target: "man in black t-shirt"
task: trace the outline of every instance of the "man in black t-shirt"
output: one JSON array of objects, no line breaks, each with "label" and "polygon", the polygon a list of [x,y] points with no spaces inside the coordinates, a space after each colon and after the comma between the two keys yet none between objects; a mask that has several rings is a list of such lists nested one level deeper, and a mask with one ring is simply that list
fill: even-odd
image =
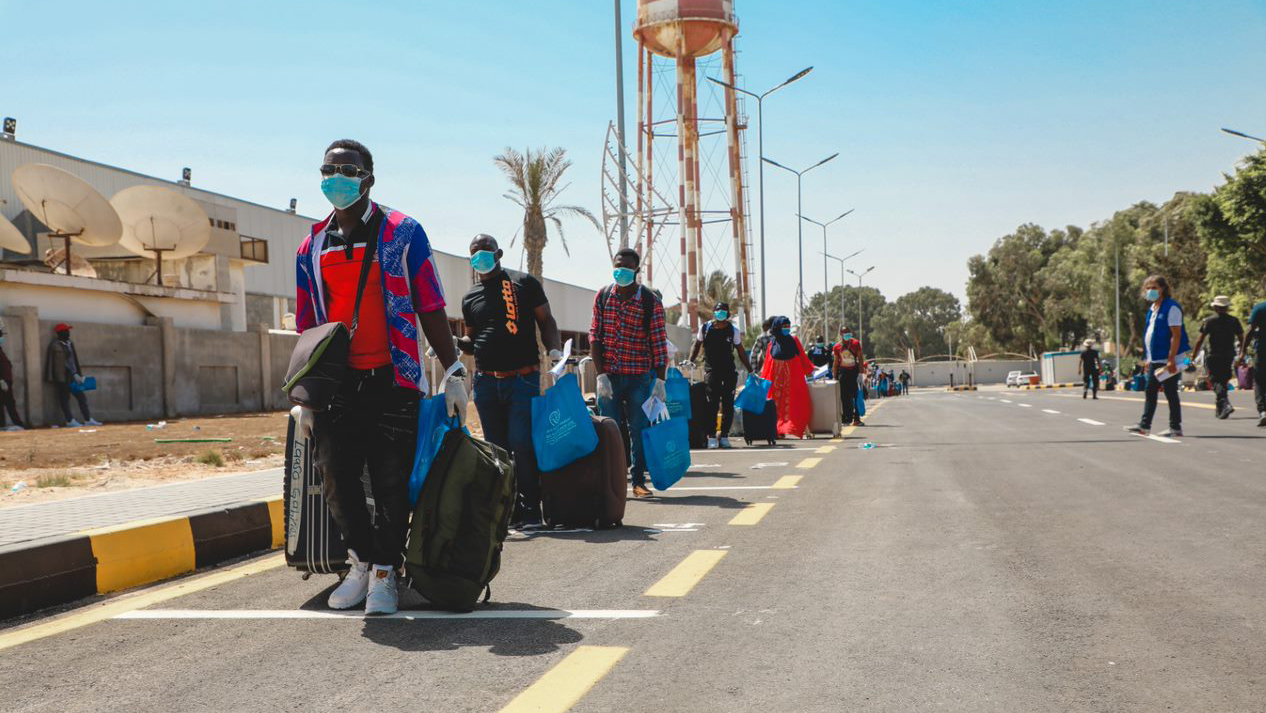
[{"label": "man in black t-shirt", "polygon": [[1254,388],[1256,404],[1259,415],[1258,427],[1266,427],[1266,301],[1254,305],[1249,316],[1249,330],[1243,339],[1236,363],[1244,367],[1248,345],[1250,341],[1254,342],[1255,353],[1254,372]]},{"label": "man in black t-shirt", "polygon": [[1238,319],[1228,313],[1231,299],[1223,294],[1215,297],[1211,304],[1215,314],[1205,319],[1201,324],[1199,337],[1191,353],[1196,356],[1208,338],[1208,346],[1205,357],[1205,362],[1210,382],[1216,398],[1215,416],[1220,419],[1226,419],[1234,410],[1229,401],[1228,394],[1228,385],[1232,375],[1237,346],[1236,341],[1244,338],[1242,325]]},{"label": "man in black t-shirt", "polygon": [[812,345],[806,349],[806,355],[815,368],[819,368],[830,363],[832,356],[831,348],[825,342],[824,336],[818,335]]},{"label": "man in black t-shirt", "polygon": [[466,335],[457,342],[460,349],[475,356],[474,399],[486,440],[514,453],[518,495],[513,522],[516,527],[540,526],[541,521],[539,476],[531,435],[531,400],[540,394],[539,354],[537,339],[537,328],[552,360],[562,358],[559,332],[540,282],[534,276],[502,268],[500,262],[503,252],[491,236],[480,234],[470,244],[471,265],[478,279],[461,301]]},{"label": "man in black t-shirt", "polygon": [[1080,355],[1078,371],[1083,377],[1083,399],[1087,397],[1087,392],[1092,392],[1093,399],[1097,400],[1097,395],[1101,365],[1099,353],[1094,347],[1093,340],[1087,339],[1083,344],[1083,349]]},{"label": "man in black t-shirt", "polygon": [[[734,394],[737,383],[737,371],[734,361],[736,351],[747,372],[752,373],[752,366],[742,345],[742,339],[738,330],[729,320],[729,304],[718,301],[713,310],[714,319],[702,325],[691,351],[690,360],[695,362],[701,350],[704,355],[706,368],[707,402],[707,418],[704,426],[708,436],[708,448],[731,448],[728,437],[733,418]],[[716,431],[716,415],[719,408],[721,412],[721,427],[719,440]]]}]

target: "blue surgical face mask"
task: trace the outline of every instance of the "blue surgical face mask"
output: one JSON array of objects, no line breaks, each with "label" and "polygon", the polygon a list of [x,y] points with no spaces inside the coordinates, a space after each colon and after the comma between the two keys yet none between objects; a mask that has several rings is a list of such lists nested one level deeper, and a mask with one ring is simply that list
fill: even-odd
[{"label": "blue surgical face mask", "polygon": [[618,267],[613,270],[613,277],[616,284],[621,287],[629,286],[635,281],[636,275],[636,271],[632,269],[624,267]]},{"label": "blue surgical face mask", "polygon": [[716,310],[714,314],[715,319],[723,321],[727,319],[729,315],[728,311],[724,310]]},{"label": "blue surgical face mask", "polygon": [[1158,300],[1160,296],[1160,294],[1158,290],[1154,288],[1146,290],[1146,299],[1149,301],[1154,302]]},{"label": "blue surgical face mask", "polygon": [[345,209],[356,203],[362,195],[361,185],[364,178],[353,178],[337,173],[331,176],[323,178],[321,185],[321,190],[329,202],[337,209]]},{"label": "blue surgical face mask", "polygon": [[846,333],[842,335],[842,339],[845,340],[851,340],[852,338],[852,334],[850,333]]},{"label": "blue surgical face mask", "polygon": [[486,250],[480,250],[473,254],[470,258],[471,265],[475,272],[481,275],[491,272],[496,266],[496,256],[494,252]]},{"label": "blue surgical face mask", "polygon": [[792,331],[790,327],[783,327],[781,330],[781,334],[784,336],[791,336],[791,331]]},{"label": "blue surgical face mask", "polygon": [[3,345],[5,340],[5,337],[1,336],[0,337],[0,345]]}]

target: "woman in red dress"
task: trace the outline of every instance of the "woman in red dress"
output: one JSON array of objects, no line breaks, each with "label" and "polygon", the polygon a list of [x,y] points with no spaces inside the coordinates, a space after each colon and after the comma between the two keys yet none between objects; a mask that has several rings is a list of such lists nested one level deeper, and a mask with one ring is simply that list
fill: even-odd
[{"label": "woman in red dress", "polygon": [[779,435],[802,438],[808,429],[812,408],[806,378],[811,375],[814,369],[798,339],[790,334],[790,321],[785,315],[774,318],[771,328],[772,340],[769,345],[761,376],[772,382],[769,398],[775,402],[778,419],[777,430]]}]

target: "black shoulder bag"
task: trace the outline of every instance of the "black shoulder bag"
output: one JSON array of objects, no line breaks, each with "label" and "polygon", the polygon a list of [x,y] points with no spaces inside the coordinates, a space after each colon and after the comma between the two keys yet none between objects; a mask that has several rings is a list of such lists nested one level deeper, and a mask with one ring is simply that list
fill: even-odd
[{"label": "black shoulder bag", "polygon": [[377,245],[377,236],[373,235],[367,244],[362,261],[350,330],[342,321],[336,320],[307,329],[300,336],[292,353],[283,388],[292,403],[317,411],[328,410],[346,375],[351,340],[358,326],[359,309]]}]

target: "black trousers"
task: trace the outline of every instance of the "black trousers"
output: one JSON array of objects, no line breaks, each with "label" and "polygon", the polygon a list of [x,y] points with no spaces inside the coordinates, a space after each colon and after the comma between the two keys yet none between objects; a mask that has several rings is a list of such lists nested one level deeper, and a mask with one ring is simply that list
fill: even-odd
[{"label": "black trousers", "polygon": [[1206,362],[1211,386],[1215,395],[1216,405],[1216,413],[1219,413],[1229,405],[1229,383],[1233,376],[1233,367],[1234,355],[1208,355]]},{"label": "black trousers", "polygon": [[1169,425],[1171,429],[1177,430],[1181,429],[1182,422],[1179,389],[1180,375],[1175,375],[1162,382],[1158,380],[1152,370],[1162,367],[1162,364],[1150,364],[1147,369],[1144,411],[1139,425],[1150,430],[1154,415],[1157,408],[1159,392],[1163,390],[1168,404],[1169,412]]},{"label": "black trousers", "polygon": [[[369,371],[351,370],[329,411],[316,414],[313,429],[313,467],[323,482],[323,490],[333,517],[347,544],[364,563],[397,567],[401,564],[410,511],[407,496],[407,482],[412,469],[417,437],[419,392],[395,385],[393,369],[390,365]],[[367,471],[374,505],[374,515],[371,522],[362,475]]]},{"label": "black trousers", "polygon": [[1088,371],[1084,372],[1083,396],[1086,391],[1091,391],[1096,397],[1099,387],[1100,372],[1096,371]]},{"label": "black trousers", "polygon": [[708,419],[704,426],[708,437],[716,437],[716,416],[718,407],[721,411],[721,421],[720,436],[728,437],[733,419],[735,390],[737,383],[737,371],[726,372],[709,370],[705,376],[707,399]]},{"label": "black trousers", "polygon": [[841,421],[842,425],[848,425],[857,420],[856,411],[856,399],[859,387],[858,380],[858,374],[856,370],[841,369],[837,375],[840,392],[842,410]]},{"label": "black trousers", "polygon": [[1261,357],[1262,351],[1258,350],[1258,354],[1257,361],[1254,367],[1254,391],[1256,404],[1259,415],[1266,414],[1266,358]]},{"label": "black trousers", "polygon": [[24,426],[16,407],[16,402],[12,392],[12,384],[8,384],[8,388],[4,390],[0,391],[0,429],[6,425],[5,412],[7,412],[14,425]]},{"label": "black trousers", "polygon": [[69,382],[66,383],[54,383],[57,396],[66,421],[70,422],[73,418],[70,405],[70,397],[73,394],[78,404],[80,412],[84,421],[88,421],[91,417],[87,400],[85,393],[78,391],[72,393]]}]

